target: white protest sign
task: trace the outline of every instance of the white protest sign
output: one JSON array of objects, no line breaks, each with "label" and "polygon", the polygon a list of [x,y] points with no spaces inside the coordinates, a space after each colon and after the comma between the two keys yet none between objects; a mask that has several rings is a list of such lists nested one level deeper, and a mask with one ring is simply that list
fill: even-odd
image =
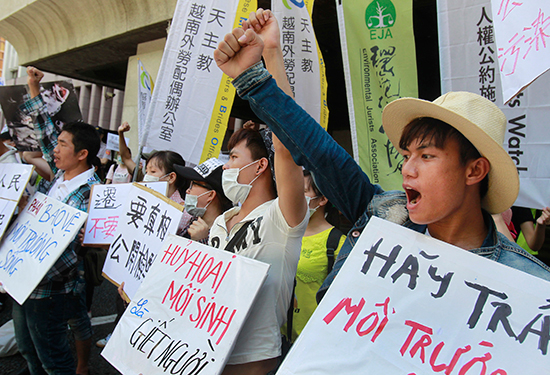
[{"label": "white protest sign", "polygon": [[0,163],[0,239],[1,239],[11,219],[19,201],[25,189],[34,169],[34,166],[15,163]]},{"label": "white protest sign", "polygon": [[504,102],[509,101],[534,80],[550,68],[550,46],[546,45],[550,42],[550,1],[529,1],[491,0],[493,18],[495,31],[496,43],[498,47],[498,57]]},{"label": "white protest sign", "polygon": [[[107,133],[107,138],[106,149],[111,150],[118,152],[119,150],[119,135],[111,133]],[[126,144],[130,143],[130,138],[124,136]]]},{"label": "white protest sign", "polygon": [[480,94],[498,105],[508,120],[507,129],[503,146],[515,163],[519,174],[520,182],[520,192],[515,205],[542,209],[550,204],[550,196],[547,191],[550,181],[550,165],[547,161],[547,156],[550,152],[550,133],[547,126],[550,115],[550,73],[546,72],[505,106],[503,103],[501,79],[499,71],[493,14],[497,14],[499,10],[491,11],[491,0],[437,0],[439,25],[441,74],[443,94],[450,91],[467,91]]},{"label": "white protest sign", "polygon": [[[119,220],[124,217],[126,213],[125,209],[132,183],[126,184],[97,184],[92,186],[88,211],[88,218],[86,222],[85,231],[83,242],[84,246],[105,245],[110,245],[115,237],[115,233],[119,224]],[[165,195],[169,184],[165,181],[158,182],[143,182],[139,184]]]},{"label": "white protest sign", "polygon": [[550,283],[525,273],[373,216],[331,286],[279,369],[277,375],[300,374],[437,374],[537,374],[548,373],[548,345],[550,334]]},{"label": "white protest sign", "polygon": [[153,81],[150,75],[145,68],[142,62],[138,58],[138,65],[137,63],[138,73],[138,144],[140,148],[143,146],[144,138],[143,134],[145,130],[146,117],[148,112],[151,99],[152,92],[154,85]]},{"label": "white protest sign", "polygon": [[128,190],[126,202],[122,205],[123,213],[107,255],[103,270],[103,275],[117,286],[125,282],[124,291],[128,297],[132,299],[158,254],[163,242],[168,234],[175,234],[181,219],[183,207],[160,194],[137,184],[132,184]]},{"label": "white protest sign", "polygon": [[124,374],[147,374],[168,373],[177,374],[218,374],[222,371],[252,304],[267,275],[269,265],[255,260],[217,249],[180,237],[168,236],[146,278],[118,324],[102,354],[114,367]]},{"label": "white protest sign", "polygon": [[27,205],[7,232],[0,246],[0,281],[8,293],[20,304],[24,302],[75,237],[86,220],[87,214],[41,193],[37,192],[29,201]]}]

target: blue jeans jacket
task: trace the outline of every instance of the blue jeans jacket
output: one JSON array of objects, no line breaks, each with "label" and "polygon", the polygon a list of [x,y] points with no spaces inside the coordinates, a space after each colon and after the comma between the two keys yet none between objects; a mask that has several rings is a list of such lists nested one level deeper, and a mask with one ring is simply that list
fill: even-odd
[{"label": "blue jeans jacket", "polygon": [[[244,72],[232,82],[243,99],[248,100],[253,110],[271,129],[291,153],[296,163],[311,171],[320,190],[354,225],[348,234],[346,241],[340,251],[333,269],[318,292],[318,300],[322,297],[339,271],[364,228],[373,215],[402,225],[422,233],[426,232],[426,226],[416,224],[410,221],[406,207],[406,194],[400,191],[385,191],[378,185],[372,184],[367,176],[349,154],[333,140],[331,136],[292,99],[281,91],[262,64],[258,63]],[[498,233],[490,215],[484,211],[484,218],[489,230],[481,248],[469,251],[487,258],[550,281],[550,268]]]}]

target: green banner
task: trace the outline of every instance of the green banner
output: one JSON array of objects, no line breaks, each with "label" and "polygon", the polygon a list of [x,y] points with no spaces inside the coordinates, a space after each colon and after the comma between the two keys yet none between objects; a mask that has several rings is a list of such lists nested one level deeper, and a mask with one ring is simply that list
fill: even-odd
[{"label": "green banner", "polygon": [[386,104],[401,97],[418,97],[415,48],[412,19],[412,0],[402,0],[393,2],[389,0],[374,0],[370,3],[353,0],[338,0],[338,18],[345,70],[354,157],[373,183],[380,184],[385,190],[401,189],[402,179],[401,175],[402,157],[389,141],[383,130],[381,119],[382,111]]}]

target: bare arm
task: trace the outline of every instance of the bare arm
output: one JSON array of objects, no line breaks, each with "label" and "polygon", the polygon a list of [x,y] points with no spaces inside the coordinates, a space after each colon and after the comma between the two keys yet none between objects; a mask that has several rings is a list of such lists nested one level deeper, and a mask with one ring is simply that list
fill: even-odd
[{"label": "bare arm", "polygon": [[124,133],[130,130],[130,126],[127,121],[123,123],[123,124],[119,126],[118,130],[119,140],[119,153],[121,157],[123,162],[126,166],[130,174],[133,174],[136,164],[132,158],[129,148],[128,148],[125,140]]},{"label": "bare arm", "polygon": [[509,240],[513,242],[515,241],[512,236],[501,214],[495,214],[491,215],[496,225],[498,231],[506,236]]},{"label": "bare arm", "polygon": [[550,224],[550,208],[544,208],[540,217],[536,220],[536,224],[533,226],[533,222],[529,221],[524,222],[520,224],[521,230],[530,249],[534,251],[537,251],[541,249],[545,239],[545,235],[546,225]]}]

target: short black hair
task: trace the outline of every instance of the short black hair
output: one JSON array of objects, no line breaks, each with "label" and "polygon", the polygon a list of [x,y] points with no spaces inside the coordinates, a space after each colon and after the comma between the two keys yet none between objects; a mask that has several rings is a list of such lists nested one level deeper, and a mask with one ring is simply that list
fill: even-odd
[{"label": "short black hair", "polygon": [[[457,129],[445,122],[431,117],[421,117],[413,120],[405,126],[399,142],[399,147],[406,150],[412,142],[417,140],[420,144],[426,141],[432,142],[435,147],[441,149],[445,147],[447,140],[452,139],[457,140],[459,147],[459,160],[464,167],[469,161],[478,159],[482,156],[474,145],[461,133]],[[480,184],[480,195],[482,199],[488,191],[488,173]]]},{"label": "short black hair", "polygon": [[81,121],[74,121],[63,125],[62,131],[66,132],[72,135],[72,142],[74,146],[74,152],[77,153],[82,150],[88,150],[87,161],[89,166],[99,166],[99,160],[96,155],[99,153],[101,141],[97,130],[91,125]]},{"label": "short black hair", "polygon": [[146,165],[151,161],[155,159],[155,163],[167,174],[174,172],[177,175],[175,184],[176,188],[180,193],[181,197],[185,197],[185,192],[189,186],[190,181],[178,175],[175,170],[174,164],[185,166],[185,161],[182,156],[178,153],[172,151],[165,150],[161,151],[156,151],[151,154],[147,160]]}]

